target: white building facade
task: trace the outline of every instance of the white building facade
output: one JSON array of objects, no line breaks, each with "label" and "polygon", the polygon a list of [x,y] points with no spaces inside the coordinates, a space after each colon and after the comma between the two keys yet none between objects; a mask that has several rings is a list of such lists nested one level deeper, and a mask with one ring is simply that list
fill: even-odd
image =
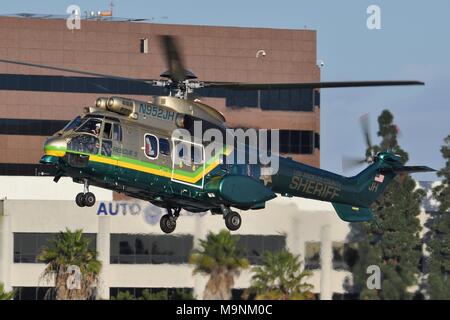
[{"label": "white building facade", "polygon": [[[97,250],[99,259],[103,262],[99,298],[108,299],[121,291],[128,291],[137,295],[145,288],[155,291],[166,288],[189,290],[197,299],[202,297],[207,277],[192,274],[192,267],[188,263],[190,252],[197,244],[199,239],[204,239],[209,231],[217,232],[225,227],[222,217],[209,214],[192,214],[184,211],[177,222],[177,228],[173,235],[164,235],[159,227],[159,219],[164,210],[142,201],[113,201],[111,191],[92,188],[97,197],[97,204],[91,208],[78,208],[72,199],[81,189],[81,185],[72,183],[70,179],[63,177],[57,185],[48,177],[0,177],[0,242],[0,281],[4,283],[6,288],[18,290],[17,299],[40,299],[51,284],[40,279],[45,266],[37,261],[37,256],[45,242],[57,233],[66,229],[82,229],[85,234],[92,239],[92,246]],[[342,298],[345,283],[351,276],[343,261],[342,253],[349,230],[349,225],[339,219],[330,204],[311,200],[279,197],[268,203],[264,210],[242,212],[243,222],[241,228],[236,232],[252,265],[260,264],[263,251],[276,251],[285,248],[301,256],[305,266],[313,271],[313,276],[307,280],[314,286],[314,291],[320,299]],[[243,289],[250,287],[251,270],[246,270],[236,279],[234,296],[239,297]]]}]

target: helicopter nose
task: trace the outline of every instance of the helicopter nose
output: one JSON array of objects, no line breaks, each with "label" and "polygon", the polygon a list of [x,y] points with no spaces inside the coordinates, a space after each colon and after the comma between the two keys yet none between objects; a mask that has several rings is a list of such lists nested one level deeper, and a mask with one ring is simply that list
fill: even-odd
[{"label": "helicopter nose", "polygon": [[65,155],[67,147],[67,143],[66,139],[58,137],[52,137],[48,139],[47,139],[45,143],[44,144],[44,151],[45,155],[50,156],[52,156],[61,157]]}]

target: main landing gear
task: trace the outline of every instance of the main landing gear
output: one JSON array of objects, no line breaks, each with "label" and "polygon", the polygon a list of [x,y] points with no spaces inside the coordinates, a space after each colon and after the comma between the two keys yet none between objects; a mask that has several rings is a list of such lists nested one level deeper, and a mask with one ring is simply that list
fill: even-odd
[{"label": "main landing gear", "polygon": [[222,212],[226,227],[231,231],[235,231],[239,229],[241,225],[242,221],[241,217],[237,212],[233,211],[228,207],[221,205],[221,212]]},{"label": "main landing gear", "polygon": [[95,204],[96,200],[96,199],[95,195],[91,192],[89,192],[89,185],[87,180],[85,180],[84,185],[84,191],[77,194],[76,198],[75,199],[76,204],[80,207],[91,207]]},{"label": "main landing gear", "polygon": [[162,231],[167,234],[171,233],[175,230],[176,226],[176,221],[178,218],[180,214],[181,208],[176,208],[172,209],[171,207],[167,208],[168,213],[162,216],[160,220],[160,226]]}]

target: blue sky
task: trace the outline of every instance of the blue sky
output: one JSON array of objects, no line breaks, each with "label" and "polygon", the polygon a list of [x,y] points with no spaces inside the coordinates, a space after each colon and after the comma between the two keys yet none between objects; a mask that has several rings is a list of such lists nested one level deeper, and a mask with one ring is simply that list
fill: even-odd
[{"label": "blue sky", "polygon": [[[359,115],[370,113],[374,141],[376,142],[376,118],[385,107],[393,112],[402,133],[399,144],[410,153],[410,164],[425,164],[439,169],[445,164],[439,151],[445,137],[450,133],[450,23],[448,19],[450,12],[450,1],[444,0],[425,1],[359,0],[333,1],[318,0],[240,1],[233,0],[221,1],[202,0],[190,1],[158,1],[138,0],[134,1],[114,0],[115,16],[152,19],[160,23],[197,24],[301,29],[305,27],[318,30],[318,58],[326,63],[322,70],[322,81],[345,80],[414,79],[425,81],[426,87],[332,89],[322,90],[321,113],[321,167],[341,174],[341,159],[343,155],[357,156],[364,153],[365,148],[358,123]],[[63,14],[69,4],[78,4],[82,10],[107,10],[110,1],[66,0],[32,1],[17,0],[12,2],[2,3],[0,12],[4,14],[23,12]],[[381,8],[381,30],[370,30],[366,27],[367,7],[374,4]],[[415,177],[424,180],[436,179],[433,174],[420,174]]]}]

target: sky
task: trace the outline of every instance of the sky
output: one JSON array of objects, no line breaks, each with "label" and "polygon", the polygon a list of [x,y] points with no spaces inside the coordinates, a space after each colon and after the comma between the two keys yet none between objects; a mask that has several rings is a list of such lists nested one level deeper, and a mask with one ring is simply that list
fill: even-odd
[{"label": "sky", "polygon": [[[317,58],[325,63],[321,72],[321,81],[410,79],[423,81],[427,84],[422,87],[412,87],[329,89],[321,90],[321,168],[342,174],[341,160],[343,156],[355,156],[364,155],[365,147],[358,120],[361,115],[369,113],[373,140],[377,144],[377,116],[387,107],[394,115],[394,120],[401,130],[400,145],[409,153],[410,165],[427,165],[440,170],[445,164],[439,150],[444,138],[450,134],[450,23],[448,19],[450,12],[450,0],[415,1],[399,0],[348,0],[344,1],[318,0],[239,1],[235,0],[220,1],[206,0],[184,1],[114,0],[114,15],[119,17],[144,18],[161,23],[301,29],[307,28],[317,30]],[[0,14],[8,14],[24,12],[37,13],[65,14],[66,8],[72,4],[78,5],[82,11],[107,10],[111,1],[73,0],[17,1],[2,1]],[[380,7],[381,29],[371,30],[367,28],[367,9],[372,4]],[[420,180],[436,180],[435,174],[418,174],[414,177]],[[352,175],[356,171],[344,173]]]}]

